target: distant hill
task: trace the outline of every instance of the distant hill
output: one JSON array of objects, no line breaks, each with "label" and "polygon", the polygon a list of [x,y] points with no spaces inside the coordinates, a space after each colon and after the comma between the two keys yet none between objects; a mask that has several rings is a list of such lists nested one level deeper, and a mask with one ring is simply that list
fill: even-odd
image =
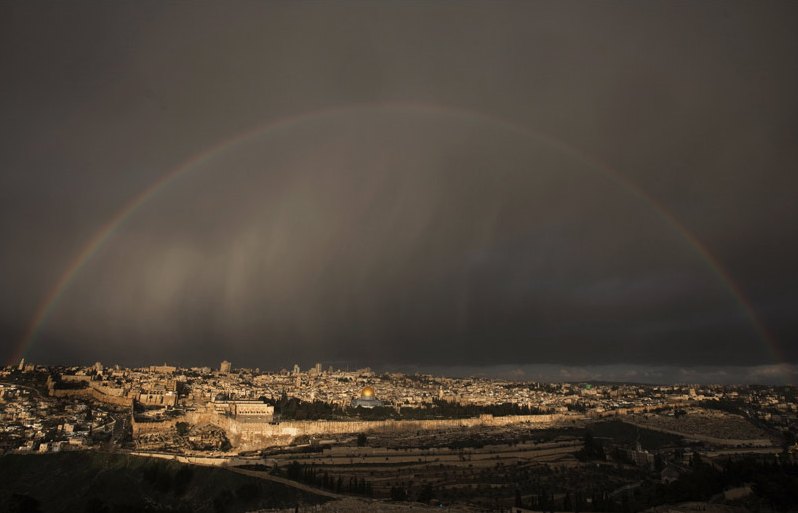
[{"label": "distant hill", "polygon": [[188,512],[238,513],[263,508],[293,507],[298,504],[316,504],[325,502],[325,498],[275,483],[232,473],[224,469],[192,466],[169,461],[124,455],[83,451],[40,455],[7,455],[0,457],[0,511],[40,511],[44,513],[67,513]]}]

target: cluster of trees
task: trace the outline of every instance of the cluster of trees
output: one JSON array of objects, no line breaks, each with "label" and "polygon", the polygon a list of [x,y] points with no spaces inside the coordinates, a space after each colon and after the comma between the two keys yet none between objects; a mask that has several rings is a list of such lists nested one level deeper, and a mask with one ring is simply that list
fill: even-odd
[{"label": "cluster of trees", "polygon": [[227,489],[220,491],[212,500],[213,509],[215,513],[225,513],[233,502],[236,501],[246,504],[253,504],[261,498],[261,489],[254,483],[244,483],[236,488],[234,492]]},{"label": "cluster of trees", "polygon": [[724,398],[719,400],[707,400],[699,402],[699,406],[703,408],[717,410],[733,414],[744,415],[745,410],[748,406],[742,399],[728,399]]},{"label": "cluster of trees", "polygon": [[13,493],[8,499],[6,506],[8,513],[41,513],[41,507],[38,500],[25,494]]},{"label": "cluster of trees", "polygon": [[539,408],[511,403],[504,403],[489,405],[462,405],[458,403],[444,400],[434,400],[430,407],[408,408],[403,408],[399,411],[389,406],[369,408],[344,408],[318,400],[310,402],[287,396],[285,392],[280,399],[275,401],[265,398],[261,398],[275,407],[275,412],[278,418],[286,420],[333,420],[351,417],[356,417],[363,420],[383,420],[392,419],[425,420],[443,418],[468,418],[486,414],[498,416],[547,414],[551,412]]},{"label": "cluster of trees", "polygon": [[289,398],[284,392],[280,399],[276,401],[265,401],[275,406],[275,413],[280,419],[289,420],[332,420],[341,418],[345,413],[342,409],[332,404],[321,401],[306,402],[296,398]]},{"label": "cluster of trees", "polygon": [[177,471],[173,472],[168,465],[157,463],[149,465],[144,469],[142,475],[144,482],[150,484],[153,488],[162,493],[172,493],[177,497],[182,496],[187,490],[194,476],[194,470],[189,466],[181,466]]},{"label": "cluster of trees", "polygon": [[558,511],[573,511],[577,513],[585,511],[593,511],[602,512],[615,511],[613,503],[606,492],[586,494],[580,491],[570,492],[566,492],[561,498],[556,496],[552,493],[541,493],[523,501],[520,492],[517,488],[515,498],[515,506],[528,509],[545,512]]},{"label": "cluster of trees", "polygon": [[[412,494],[407,488],[399,486],[395,486],[390,489],[390,498],[394,501],[406,501],[412,499]],[[430,502],[435,496],[433,488],[431,484],[427,483],[420,490],[414,499],[419,502],[426,503]]]},{"label": "cluster of trees", "polygon": [[566,405],[568,411],[576,412],[581,413],[586,413],[589,409],[587,405],[586,404],[581,402]]},{"label": "cluster of trees", "polygon": [[371,483],[364,478],[350,477],[346,482],[340,475],[336,478],[329,475],[326,471],[321,472],[313,465],[306,465],[293,460],[286,468],[286,476],[290,479],[339,493],[357,494],[372,497],[373,491]]},{"label": "cluster of trees", "polygon": [[[753,456],[743,459],[727,460],[724,464],[708,463],[695,451],[691,456],[687,467],[681,467],[682,476],[671,483],[661,483],[659,472],[623,475],[630,479],[644,478],[639,486],[611,493],[617,486],[617,480],[604,481],[589,479],[574,479],[571,474],[555,476],[549,475],[536,477],[534,485],[531,478],[523,472],[516,477],[516,482],[533,484],[519,487],[516,492],[516,506],[539,511],[585,511],[631,513],[648,509],[655,506],[695,501],[709,501],[725,490],[744,485],[751,485],[753,494],[744,500],[747,508],[754,511],[795,511],[798,506],[798,465],[787,454],[778,458]],[[579,453],[584,459],[601,458],[604,449],[588,431],[585,435],[585,448]],[[608,472],[617,477],[621,477],[625,470],[610,467],[600,472]]]},{"label": "cluster of trees", "polygon": [[[549,411],[535,407],[513,403],[502,403],[487,405],[464,405],[454,402],[434,399],[432,408],[426,408],[421,411],[432,412],[438,416],[446,418],[460,418],[475,417],[484,414],[489,414],[495,416],[528,415],[543,414],[549,413]],[[405,410],[402,411],[404,417]]]},{"label": "cluster of trees", "polygon": [[523,406],[513,403],[504,403],[489,405],[464,405],[454,402],[435,399],[429,407],[410,408],[406,407],[398,411],[390,407],[360,408],[346,410],[345,412],[364,420],[378,420],[393,419],[420,420],[464,418],[470,418],[485,414],[496,416],[525,415],[544,414],[549,412],[536,407]]},{"label": "cluster of trees", "polygon": [[596,440],[590,430],[586,430],[584,437],[584,447],[576,453],[576,457],[581,461],[598,460],[606,460],[605,452],[601,443]]},{"label": "cluster of trees", "polygon": [[752,489],[756,497],[772,510],[784,511],[798,507],[798,465],[785,461],[762,460],[754,457],[734,461],[730,460],[719,468],[704,462],[698,454],[694,454],[690,462],[691,471],[669,485],[655,485],[641,489],[641,502],[653,504],[680,502],[696,500],[706,500],[728,488],[752,482]]},{"label": "cluster of trees", "polygon": [[[182,466],[175,471],[167,464],[163,462],[156,462],[144,466],[141,476],[143,482],[148,484],[156,491],[162,494],[171,494],[178,498],[182,497],[187,491],[194,476],[194,470],[189,466]],[[97,496],[91,496],[86,498],[81,511],[85,513],[129,513],[147,511],[155,513],[159,512],[188,513],[194,510],[189,503],[181,503],[178,507],[152,502],[148,503],[140,498],[131,502],[118,503],[105,500]],[[31,504],[27,504],[16,510],[12,507],[11,511],[17,511],[29,513],[36,513],[39,509],[30,509]]]},{"label": "cluster of trees", "polygon": [[641,511],[659,505],[695,501],[707,501],[727,489],[751,483],[754,496],[748,499],[753,510],[768,509],[772,511],[793,511],[798,505],[798,465],[783,461],[779,462],[758,460],[754,458],[728,462],[720,467],[705,463],[697,453],[691,457],[688,471],[674,482],[667,484],[654,480],[646,480],[638,487],[616,494],[609,494],[605,491],[586,494],[578,490],[556,496],[551,490],[543,490],[522,502],[520,492],[516,492],[516,504],[531,509],[542,511],[592,511],[626,513]]}]

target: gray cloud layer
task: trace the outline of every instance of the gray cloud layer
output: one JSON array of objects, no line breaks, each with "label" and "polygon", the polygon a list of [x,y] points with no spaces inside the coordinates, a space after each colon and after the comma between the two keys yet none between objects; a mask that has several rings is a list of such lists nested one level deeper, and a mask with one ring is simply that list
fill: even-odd
[{"label": "gray cloud layer", "polygon": [[[504,4],[156,4],[62,5],[25,2],[0,6],[3,133],[0,155],[0,335],[10,357],[36,309],[70,260],[125,203],[179,163],[222,140],[273,120],[354,103],[423,103],[482,113],[484,117],[408,109],[365,109],[311,119],[281,131],[257,136],[198,166],[137,210],[75,278],[27,355],[40,361],[113,360],[131,364],[162,360],[201,364],[227,357],[260,368],[321,360],[367,364],[477,366],[511,364],[766,365],[777,359],[796,361],[796,243],[790,235],[796,218],[796,106],[798,37],[792,27],[796,6],[790,3]],[[542,141],[522,136],[483,117],[500,118],[546,133],[608,165],[667,209],[718,258],[781,346],[777,355],[764,344],[736,300],[695,248],[648,204],[592,166]]]}]

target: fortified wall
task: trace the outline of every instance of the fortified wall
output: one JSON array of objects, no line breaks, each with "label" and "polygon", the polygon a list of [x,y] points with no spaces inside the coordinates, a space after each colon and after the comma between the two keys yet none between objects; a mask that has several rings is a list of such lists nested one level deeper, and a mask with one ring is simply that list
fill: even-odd
[{"label": "fortified wall", "polygon": [[116,390],[121,390],[100,386],[92,386],[91,382],[87,388],[71,389],[59,389],[54,387],[54,383],[48,379],[48,391],[50,396],[55,397],[77,397],[87,399],[91,399],[109,404],[130,408],[133,404],[133,399],[117,393]]},{"label": "fortified wall", "polygon": [[559,414],[546,414],[542,415],[523,415],[495,417],[491,415],[483,415],[479,417],[455,419],[411,420],[355,421],[293,421],[283,422],[272,427],[282,431],[282,434],[302,435],[354,433],[370,431],[430,430],[465,428],[477,426],[503,426],[521,423],[532,423],[546,425],[556,422],[565,420],[566,416]]},{"label": "fortified wall", "polygon": [[437,430],[482,426],[502,426],[524,423],[544,426],[569,420],[580,420],[581,416],[556,414],[511,416],[495,417],[488,415],[473,418],[455,419],[420,420],[350,421],[290,421],[277,424],[264,421],[236,418],[211,411],[195,411],[187,413],[182,417],[159,422],[133,422],[133,435],[169,429],[180,421],[195,425],[214,425],[224,430],[232,445],[239,450],[252,450],[268,446],[288,444],[295,437],[303,435],[326,435],[356,433],[372,431]]}]

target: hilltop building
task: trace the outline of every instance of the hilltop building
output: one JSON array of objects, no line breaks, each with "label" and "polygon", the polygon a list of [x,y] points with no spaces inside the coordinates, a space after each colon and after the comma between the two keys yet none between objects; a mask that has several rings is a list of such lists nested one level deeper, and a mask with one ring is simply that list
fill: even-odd
[{"label": "hilltop building", "polygon": [[383,402],[376,398],[374,388],[370,386],[366,386],[361,392],[359,397],[352,400],[351,405],[354,408],[360,407],[367,408],[371,408],[383,406]]},{"label": "hilltop building", "polygon": [[174,366],[170,366],[165,363],[163,365],[157,366],[150,366],[149,368],[150,372],[156,373],[167,374],[173,374],[178,369]]},{"label": "hilltop building", "polygon": [[267,422],[271,422],[274,414],[274,407],[259,400],[214,400],[212,403],[213,410],[218,414],[230,416],[238,419],[257,420]]}]

